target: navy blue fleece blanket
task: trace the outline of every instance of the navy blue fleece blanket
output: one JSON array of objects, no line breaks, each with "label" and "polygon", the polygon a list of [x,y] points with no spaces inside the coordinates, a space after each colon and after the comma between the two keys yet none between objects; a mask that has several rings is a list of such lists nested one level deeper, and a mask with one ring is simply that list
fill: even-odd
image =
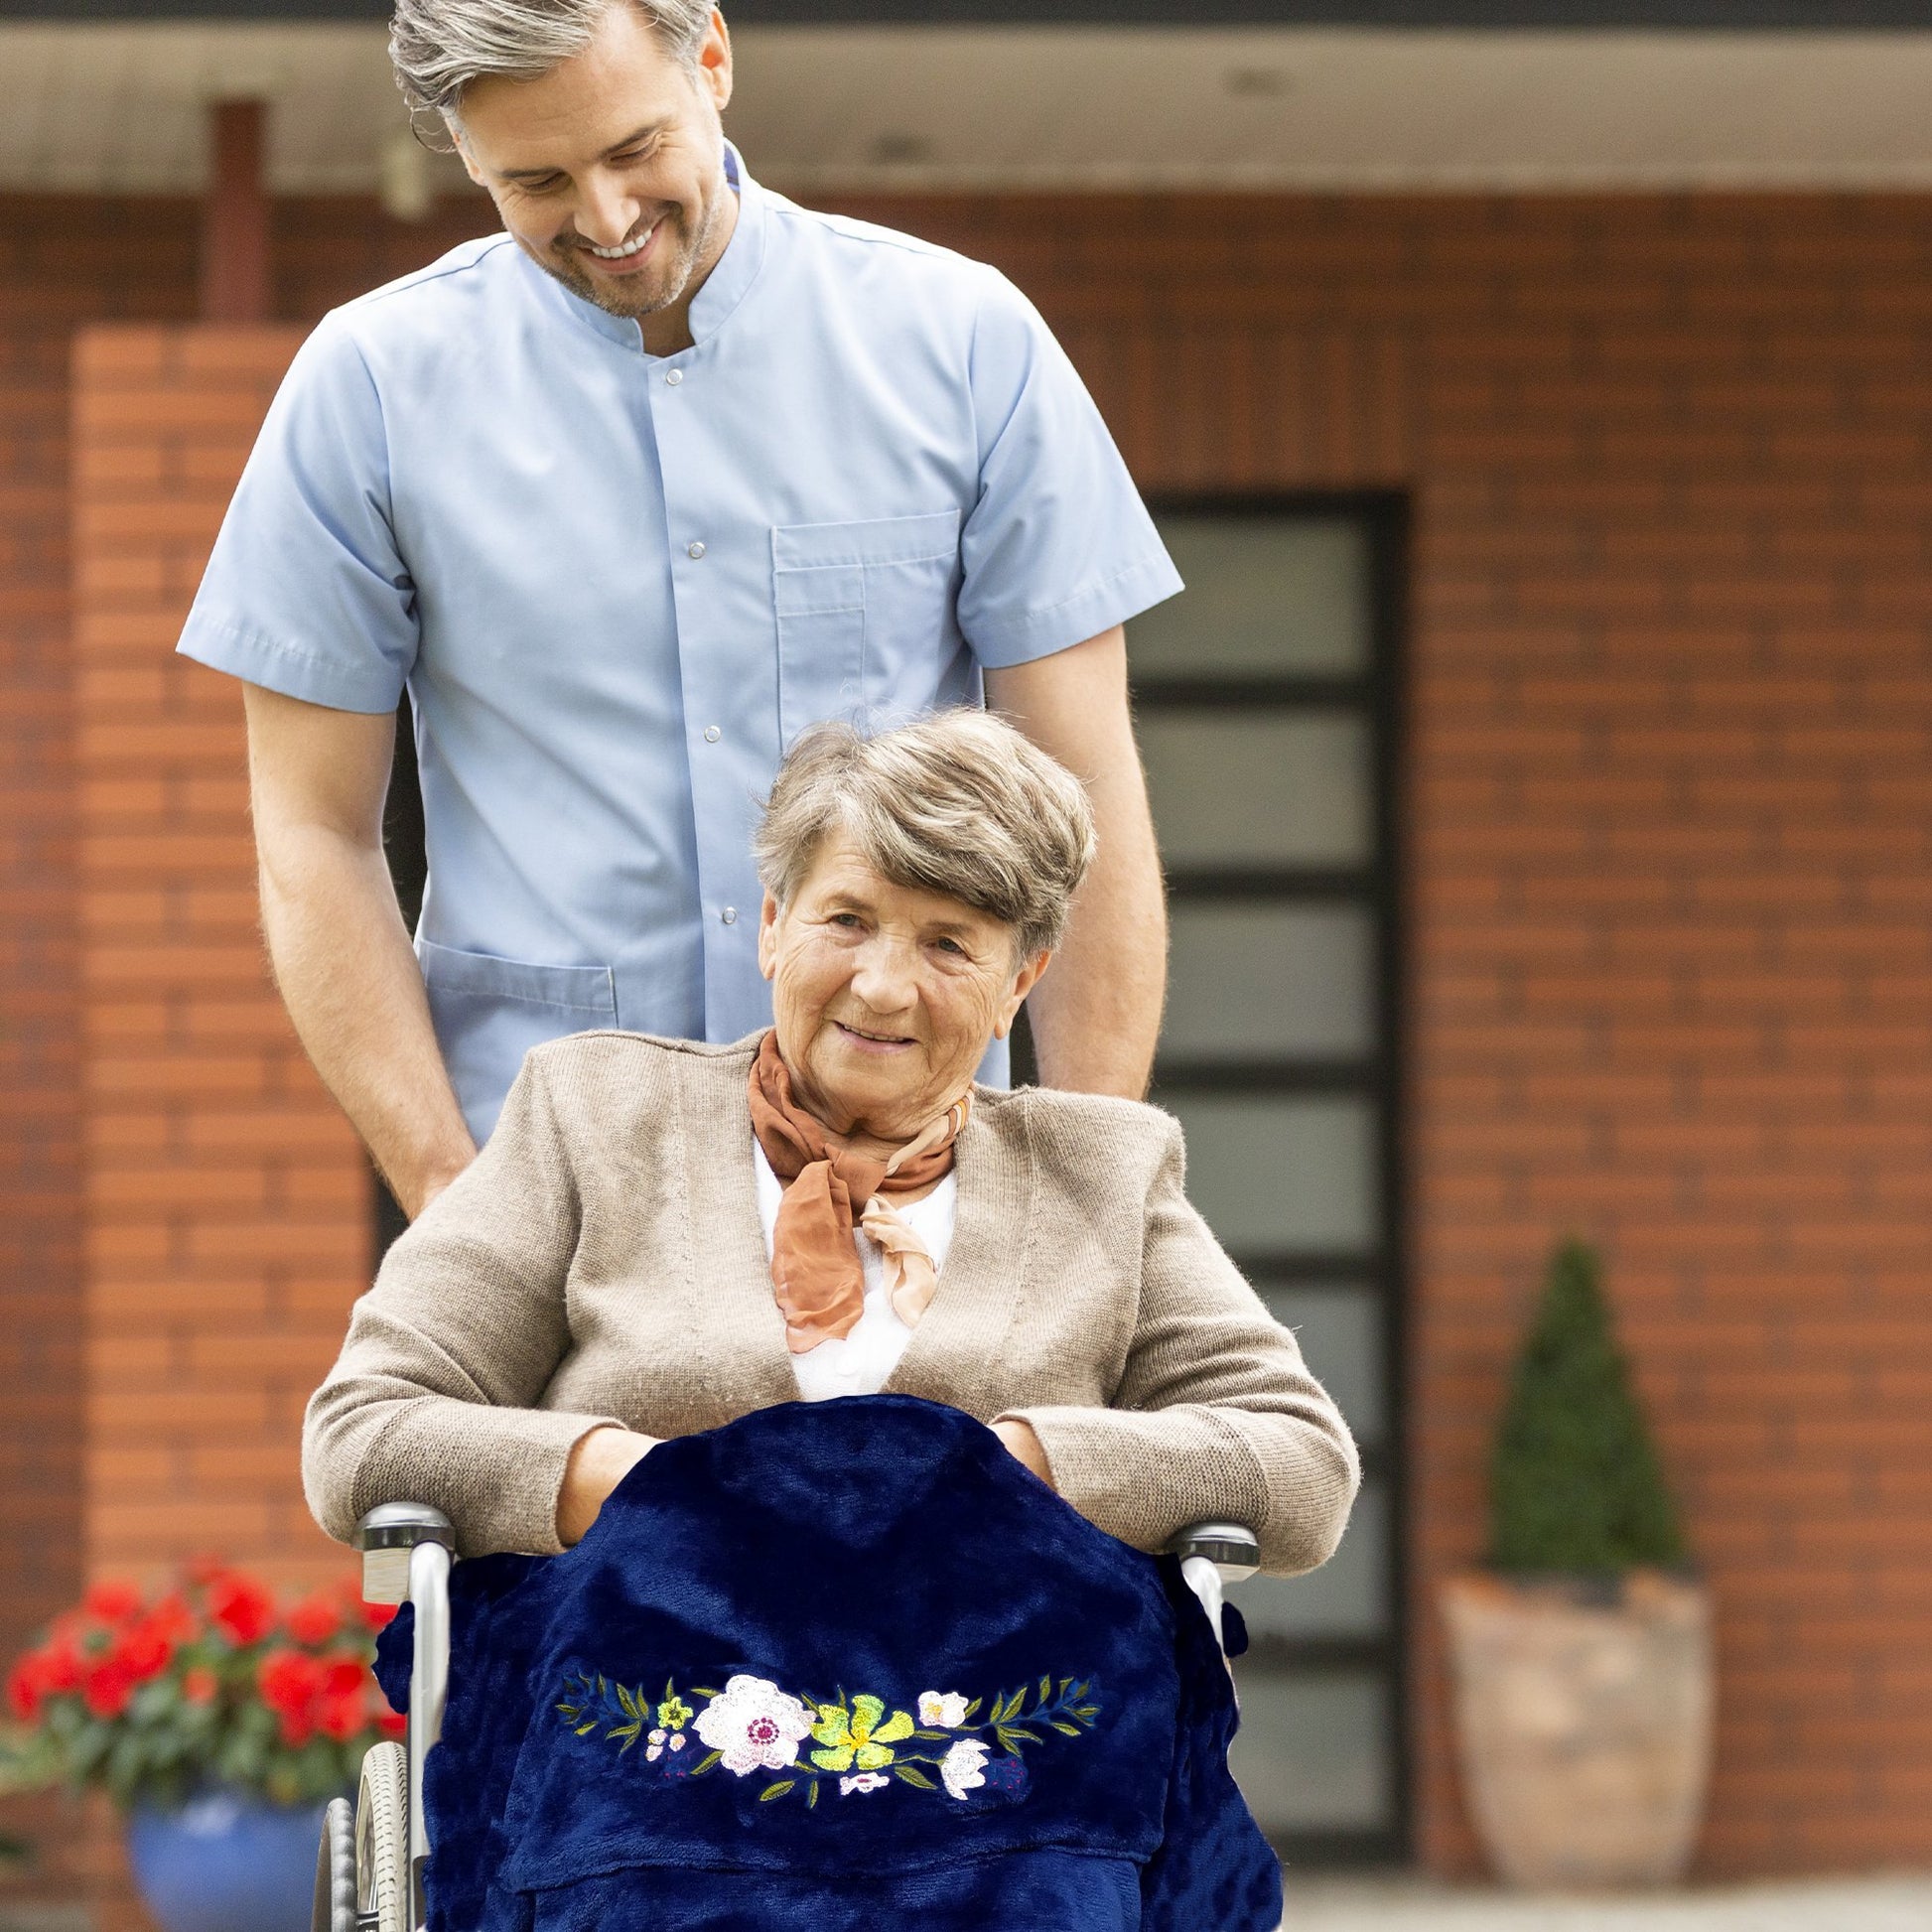
[{"label": "navy blue fleece blanket", "polygon": [[[1273,1932],[1281,1916],[1280,1870],[1225,1769],[1234,1706],[1212,1631],[1173,1564],[1133,1550],[1087,1523],[967,1415],[913,1398],[885,1396],[765,1409],[724,1429],[660,1445],[627,1475],[581,1544],[558,1558],[484,1557],[453,1568],[451,1680],[442,1737],[425,1766],[431,1932],[849,1932],[914,1922],[930,1932]],[[410,1621],[406,1611],[383,1633],[376,1672],[395,1707],[406,1706]]]}]

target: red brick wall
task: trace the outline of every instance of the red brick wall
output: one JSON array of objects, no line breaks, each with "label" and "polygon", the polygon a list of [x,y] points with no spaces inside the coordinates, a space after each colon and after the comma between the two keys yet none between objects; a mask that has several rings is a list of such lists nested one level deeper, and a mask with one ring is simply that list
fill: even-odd
[{"label": "red brick wall", "polygon": [[[1623,1328],[1718,1594],[1723,1693],[1707,1871],[1769,1871],[1932,1859],[1932,200],[1761,199],[962,202],[870,208],[1005,264],[1059,328],[1149,489],[1404,485],[1416,503],[1411,653],[1413,1548],[1422,1588],[1480,1547],[1483,1455],[1505,1366],[1550,1242],[1574,1228],[1603,1243]],[[1449,1765],[1436,1627],[1418,1610],[1421,1848],[1435,1866],[1468,1870],[1474,1856]]]},{"label": "red brick wall", "polygon": [[[1404,486],[1415,499],[1411,774],[1415,1555],[1425,1582],[1478,1548],[1484,1437],[1522,1312],[1549,1241],[1574,1227],[1604,1243],[1622,1322],[1719,1594],[1725,1687],[1709,1871],[1844,1866],[1932,1857],[1932,1673],[1916,1660],[1932,1605],[1932,1327],[1920,1289],[1932,1228],[1924,1185],[1932,1095],[1932,198],[954,201],[852,205],[1001,262],[1034,294],[1070,346],[1150,489]],[[400,266],[349,204],[284,210],[283,303],[298,315]],[[1448,1765],[1434,1625],[1418,1623],[1422,1847],[1438,1866],[1468,1869],[1473,1855]],[[272,1450],[323,1332],[316,1306],[231,1371],[266,1392],[244,1440]],[[176,878],[161,929],[215,922],[214,949],[239,962],[243,863],[230,842],[215,899]],[[235,812],[231,718],[167,810]],[[192,1352],[135,1354],[117,1371],[174,1383]],[[257,1466],[263,1524],[295,1538],[300,1524]],[[176,532],[176,571],[202,538]],[[217,706],[177,683],[169,703]]]}]

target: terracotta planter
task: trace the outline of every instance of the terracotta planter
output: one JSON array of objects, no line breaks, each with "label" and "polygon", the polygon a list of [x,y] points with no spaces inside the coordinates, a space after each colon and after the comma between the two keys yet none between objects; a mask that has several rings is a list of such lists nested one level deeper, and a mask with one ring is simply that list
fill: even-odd
[{"label": "terracotta planter", "polygon": [[1459,1755],[1468,1806],[1489,1856],[1505,1881],[1528,1889],[1587,1889],[1669,1884],[1681,1877],[1696,1844],[1709,1774],[1714,1694],[1709,1600],[1701,1587],[1655,1572],[1635,1572],[1616,1588],[1591,1590],[1583,1580],[1524,1583],[1488,1575],[1454,1578],[1444,1587]]}]

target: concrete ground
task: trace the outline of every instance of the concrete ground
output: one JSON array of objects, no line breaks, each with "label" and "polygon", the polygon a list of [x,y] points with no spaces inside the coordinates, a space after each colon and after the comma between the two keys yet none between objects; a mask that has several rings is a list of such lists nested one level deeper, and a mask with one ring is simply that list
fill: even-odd
[{"label": "concrete ground", "polygon": [[1445,1888],[1410,1880],[1298,1879],[1289,1872],[1284,1932],[1932,1932],[1932,1876],[1770,1884],[1604,1898],[1527,1897],[1471,1888]]}]

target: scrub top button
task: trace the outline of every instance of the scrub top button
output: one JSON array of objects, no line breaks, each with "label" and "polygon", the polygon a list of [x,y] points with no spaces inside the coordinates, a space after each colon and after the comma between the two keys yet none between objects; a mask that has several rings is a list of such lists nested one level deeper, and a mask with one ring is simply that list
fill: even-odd
[{"label": "scrub top button", "polygon": [[735,924],[738,916],[737,908],[733,906],[725,906],[721,912],[721,922],[727,925]]},{"label": "scrub top button", "polygon": [[722,734],[720,728],[714,725],[705,728],[703,735],[706,742],[715,744],[720,741]]},{"label": "scrub top button", "polygon": [[706,545],[701,541],[694,541],[688,545],[687,552],[688,556],[694,560],[702,559],[706,553]]},{"label": "scrub top button", "polygon": [[668,386],[679,386],[685,378],[681,369],[674,368],[666,372],[664,380]]}]

